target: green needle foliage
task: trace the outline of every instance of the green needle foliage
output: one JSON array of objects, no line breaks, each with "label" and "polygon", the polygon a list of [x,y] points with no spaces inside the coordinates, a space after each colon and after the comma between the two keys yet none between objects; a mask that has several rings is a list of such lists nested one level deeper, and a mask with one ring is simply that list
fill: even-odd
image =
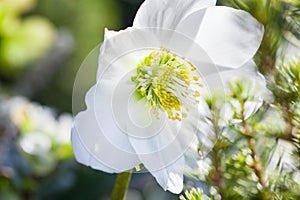
[{"label": "green needle foliage", "polygon": [[292,59],[294,60],[288,60],[287,63],[281,63],[276,69],[275,83],[273,84],[274,88],[271,89],[275,92],[274,93],[276,98],[280,101],[280,99],[285,99],[285,101],[287,101],[291,103],[297,103],[297,101],[300,97],[300,81],[299,83],[300,75],[300,60]]},{"label": "green needle foliage", "polygon": [[[279,106],[275,106],[275,101],[258,103],[256,93],[253,89],[253,83],[244,81],[232,81],[229,85],[231,93],[227,96],[226,101],[221,104],[213,100],[207,101],[208,105],[215,105],[210,107],[213,118],[212,123],[218,125],[214,129],[219,138],[213,149],[198,166],[202,168],[206,163],[209,167],[208,172],[201,170],[190,174],[199,181],[208,185],[206,189],[213,200],[214,199],[296,199],[300,198],[300,193],[299,170],[300,157],[299,156],[299,137],[292,135],[290,139],[287,135],[287,125],[284,119],[284,113]],[[248,118],[247,117],[249,110],[248,104],[254,102],[261,107]],[[220,122],[224,117],[221,112],[227,106],[227,114],[231,113],[226,126],[222,126]],[[299,129],[293,126],[295,133],[298,133]],[[293,123],[300,125],[296,120]]]},{"label": "green needle foliage", "polygon": [[201,189],[197,188],[198,189],[193,188],[189,191],[186,191],[185,194],[185,196],[182,195],[180,196],[180,200],[207,200],[211,198],[209,198],[205,195]]},{"label": "green needle foliage", "polygon": [[[208,166],[206,170],[200,170],[186,174],[207,186],[203,188],[204,193],[214,199],[300,199],[300,57],[292,58],[288,49],[292,49],[300,56],[300,11],[300,0],[220,0],[219,4],[245,10],[250,13],[265,26],[265,34],[261,46],[255,58],[258,69],[264,76],[267,81],[267,86],[270,92],[264,100],[259,97],[262,91],[256,86],[254,81],[238,80],[232,80],[228,85],[230,91],[224,102],[218,102],[216,96],[206,100],[211,113],[213,128],[219,139],[210,153],[199,163],[199,169]],[[193,188],[189,194],[195,194]]]}]

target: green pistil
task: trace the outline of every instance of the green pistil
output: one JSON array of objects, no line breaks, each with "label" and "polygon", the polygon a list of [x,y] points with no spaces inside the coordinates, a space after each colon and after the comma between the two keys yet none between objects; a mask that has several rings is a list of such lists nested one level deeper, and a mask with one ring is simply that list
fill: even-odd
[{"label": "green pistil", "polygon": [[181,120],[188,115],[182,110],[185,106],[187,111],[189,106],[199,102],[197,99],[200,95],[199,91],[191,88],[191,84],[198,86],[201,86],[198,80],[198,76],[192,74],[195,68],[190,62],[186,62],[181,58],[178,59],[176,55],[172,54],[168,51],[163,49],[159,51],[154,50],[147,56],[144,59],[141,63],[137,65],[136,76],[131,77],[131,80],[136,83],[136,90],[141,96],[146,98],[149,105],[158,116],[158,109],[168,114],[169,119],[182,121]]}]

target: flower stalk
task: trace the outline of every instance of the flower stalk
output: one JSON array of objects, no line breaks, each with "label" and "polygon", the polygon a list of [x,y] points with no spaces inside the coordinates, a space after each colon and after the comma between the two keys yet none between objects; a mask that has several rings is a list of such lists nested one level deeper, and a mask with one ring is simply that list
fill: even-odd
[{"label": "flower stalk", "polygon": [[121,200],[125,199],[125,198],[130,181],[132,173],[132,171],[129,171],[125,172],[118,174],[112,194],[111,199],[112,200]]}]

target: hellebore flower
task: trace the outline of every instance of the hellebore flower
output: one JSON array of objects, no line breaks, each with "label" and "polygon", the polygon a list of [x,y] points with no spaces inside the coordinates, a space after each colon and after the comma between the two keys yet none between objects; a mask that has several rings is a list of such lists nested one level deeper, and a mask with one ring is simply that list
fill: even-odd
[{"label": "hellebore flower", "polygon": [[[133,27],[117,32],[105,30],[105,39],[100,50],[97,77],[97,82],[86,95],[86,110],[76,115],[72,133],[72,143],[75,156],[78,162],[109,173],[118,173],[132,169],[141,164],[153,175],[164,190],[168,190],[174,193],[181,193],[183,186],[183,170],[187,167],[196,167],[199,156],[197,150],[199,142],[196,135],[201,128],[199,121],[202,109],[201,104],[201,92],[210,92],[216,86],[222,85],[221,71],[237,69],[252,59],[260,44],[263,34],[263,27],[249,14],[245,12],[226,7],[215,7],[216,0],[146,0],[139,9],[134,20]],[[207,152],[214,145],[215,136],[207,134],[202,137],[201,151]],[[209,82],[206,77],[217,77],[214,82]]]}]

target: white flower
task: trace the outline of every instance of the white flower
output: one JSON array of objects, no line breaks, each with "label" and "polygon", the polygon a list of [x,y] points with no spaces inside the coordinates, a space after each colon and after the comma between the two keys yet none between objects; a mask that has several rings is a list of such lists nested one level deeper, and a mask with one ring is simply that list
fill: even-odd
[{"label": "white flower", "polygon": [[[146,0],[139,9],[134,21],[133,27],[119,32],[105,31],[105,40],[101,47],[98,66],[97,82],[86,95],[86,110],[77,114],[72,131],[72,143],[75,156],[78,162],[109,173],[118,173],[129,170],[142,163],[164,189],[176,193],[182,192],[183,184],[183,168],[197,166],[198,157],[197,153],[198,141],[195,133],[201,130],[200,112],[203,110],[201,100],[199,95],[206,91],[210,92],[214,88],[223,84],[218,72],[241,67],[251,59],[259,47],[263,34],[263,27],[246,12],[226,7],[216,7],[214,0]],[[201,147],[207,152],[212,147],[214,136],[208,134],[203,136]],[[211,83],[206,77],[216,80]]]}]

